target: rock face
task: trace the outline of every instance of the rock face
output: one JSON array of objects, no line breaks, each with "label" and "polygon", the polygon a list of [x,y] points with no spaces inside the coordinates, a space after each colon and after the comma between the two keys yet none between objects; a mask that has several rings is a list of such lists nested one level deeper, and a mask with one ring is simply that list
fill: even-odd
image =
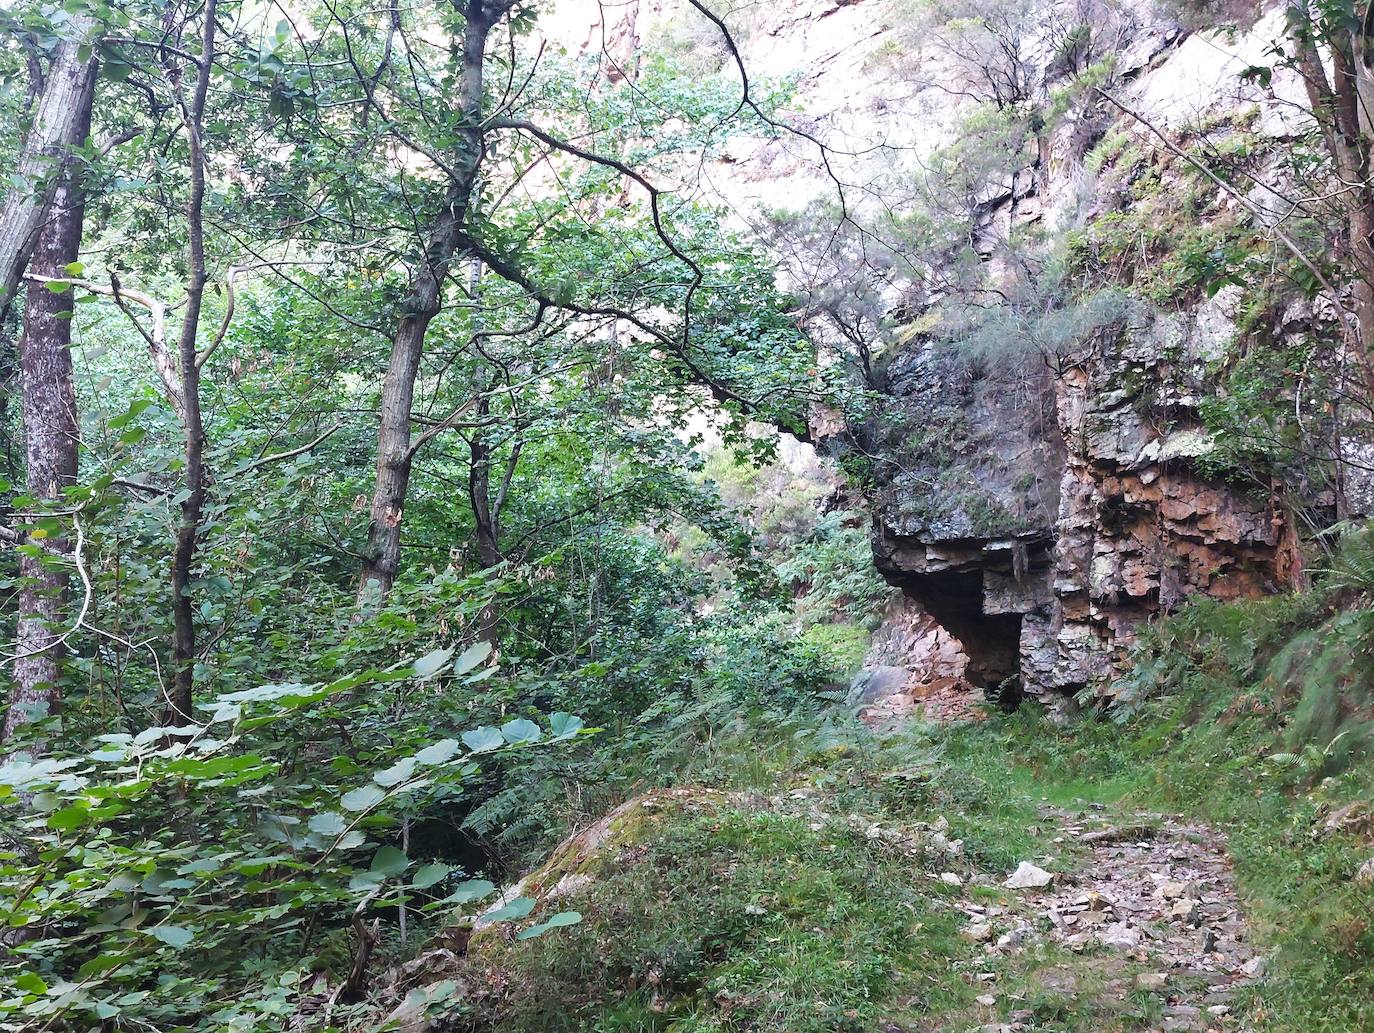
[{"label": "rock face", "polygon": [[921,413],[922,427],[930,427],[933,395],[971,430],[946,442],[949,454],[909,464],[881,488],[874,509],[874,552],[878,567],[966,647],[969,679],[983,686],[1018,678],[1026,692],[1055,704],[1089,686],[1106,693],[1115,665],[1141,621],[1198,594],[1230,600],[1276,590],[1293,576],[1291,534],[1273,498],[1207,477],[1199,462],[1212,447],[1195,408],[1205,385],[1194,357],[1213,333],[1224,300],[1197,311],[1137,328],[1120,346],[1034,377],[990,376],[971,388],[933,377],[893,381],[892,404]]},{"label": "rock face", "polygon": [[889,609],[877,630],[873,634],[863,670],[854,678],[847,704],[858,708],[858,716],[876,728],[903,726],[918,714],[929,720],[962,720],[972,715],[976,701],[970,691],[968,673],[972,658],[961,641],[911,597],[905,597]]},{"label": "rock face", "polygon": [[[1110,698],[1117,671],[1140,623],[1197,595],[1228,600],[1277,591],[1301,575],[1295,534],[1269,485],[1227,483],[1208,464],[1215,447],[1200,412],[1218,392],[1215,370],[1241,332],[1241,291],[1229,285],[1211,295],[1188,291],[1127,313],[1116,333],[999,367],[957,361],[919,340],[891,361],[883,388],[889,403],[885,430],[862,443],[891,461],[879,465],[874,503],[874,554],[879,571],[923,606],[967,648],[969,681],[989,687],[1003,682],[1060,710],[1084,692]],[[1131,22],[1118,39],[1118,59],[1127,65],[1128,105],[1162,131],[1197,132],[1197,125],[1246,118],[1252,146],[1280,145],[1294,129],[1275,99],[1248,94],[1235,73],[1280,32],[1272,16],[1236,39],[1190,37],[1171,26]],[[1023,192],[1002,196],[983,209],[983,224],[1007,234],[1028,217],[1061,234],[1130,208],[1129,178],[1144,168],[1161,177],[1160,190],[1184,192],[1185,173],[1139,119],[1122,115],[1093,131],[1118,134],[1138,150],[1135,171],[1115,181],[1101,169],[1087,170],[1073,124],[1056,131],[1046,148],[1054,156]],[[1210,202],[1209,219],[1242,223],[1254,214],[1223,193]],[[1303,333],[1301,318],[1276,333]],[[1275,95],[1287,97],[1293,84],[1276,82]],[[1107,271],[1088,269],[1100,282],[1111,283]]]},{"label": "rock face", "polygon": [[1070,368],[1057,382],[1057,405],[1065,452],[1050,582],[1052,601],[1022,626],[1023,678],[1032,690],[1062,692],[1105,683],[1111,665],[1142,619],[1173,608],[1196,593],[1229,600],[1276,590],[1287,577],[1281,548],[1287,532],[1275,498],[1207,479],[1196,464],[1209,450],[1209,437],[1196,418],[1196,397],[1168,386],[1187,375],[1170,355],[1194,353],[1204,340],[1211,317],[1206,309],[1168,325],[1152,327],[1095,366]]},{"label": "rock face", "polygon": [[[901,246],[881,254],[874,280],[853,293],[864,298],[836,351],[869,334],[881,364],[858,346],[883,410],[865,428],[840,428],[873,465],[869,481],[875,565],[911,602],[894,623],[858,698],[917,697],[946,678],[989,688],[1004,686],[1065,710],[1086,690],[1104,696],[1140,623],[1198,594],[1229,600],[1277,590],[1299,575],[1294,534],[1268,485],[1229,483],[1217,475],[1201,410],[1218,395],[1217,368],[1229,361],[1246,315],[1238,287],[1208,293],[1194,282],[1152,295],[1092,250],[1080,259],[1080,274],[1108,287],[1118,281],[1151,302],[1122,316],[1112,333],[1085,334],[1066,347],[1022,347],[1020,360],[995,362],[953,357],[921,321],[939,303],[940,286],[893,287]],[[1151,4],[1038,0],[1019,57],[1032,97],[1011,102],[1050,104],[1081,48],[1114,61],[1117,106],[1094,102],[1042,132],[1030,163],[969,184],[957,202],[969,206],[964,259],[996,270],[1001,246],[1021,233],[1061,239],[1130,218],[1142,178],[1179,197],[1180,227],[1264,223],[1279,194],[1256,186],[1246,202],[1195,178],[1159,136],[1224,146],[1239,139],[1247,153],[1280,153],[1300,131],[1301,83],[1277,68],[1266,88],[1242,76],[1283,33],[1282,10],[1276,8],[1246,32],[1191,35]],[[971,81],[988,69],[968,68],[913,30],[912,6],[896,0],[781,0],[737,11],[726,18],[754,84],[787,78],[795,85],[781,120],[804,131],[735,139],[711,163],[710,187],[739,211],[790,208],[840,193],[857,214],[886,206],[875,199],[920,175],[924,159],[957,138]],[[569,27],[558,42],[603,55],[612,80],[635,47],[658,42],[734,80],[734,63],[718,32],[682,0],[628,0],[589,25],[585,4],[555,5]],[[849,252],[834,233],[813,275],[846,283]],[[787,247],[778,247],[780,270],[824,309],[827,290],[787,263]],[[1091,34],[1053,41],[1051,27],[1095,17]],[[1310,332],[1318,322],[1299,313],[1275,329],[1280,334]],[[823,349],[831,343],[822,318],[805,324]],[[833,148],[823,163],[816,149],[820,138]],[[1115,139],[1120,162],[1098,146]]]}]

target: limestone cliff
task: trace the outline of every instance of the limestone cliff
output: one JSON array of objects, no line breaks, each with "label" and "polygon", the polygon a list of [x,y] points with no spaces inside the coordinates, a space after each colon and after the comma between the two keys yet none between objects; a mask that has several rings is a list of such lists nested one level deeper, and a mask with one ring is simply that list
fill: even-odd
[{"label": "limestone cliff", "polygon": [[[990,37],[999,46],[932,45],[932,8],[955,15],[977,4],[910,0],[788,0],[742,8],[726,18],[752,81],[793,84],[773,131],[735,140],[709,163],[709,187],[773,238],[783,276],[806,299],[798,318],[822,350],[851,363],[878,405],[856,421],[821,420],[831,448],[858,467],[870,500],[876,566],[927,616],[899,618],[913,633],[898,665],[915,682],[958,674],[977,686],[1006,685],[1057,706],[1084,692],[1109,693],[1110,677],[1140,622],[1199,593],[1226,599],[1274,591],[1296,576],[1295,535],[1272,485],[1222,476],[1201,411],[1223,389],[1218,374],[1250,329],[1241,290],[1207,286],[1193,267],[1213,242],[1195,240],[1192,225],[1214,233],[1216,248],[1262,227],[1265,207],[1282,207],[1259,173],[1302,129],[1293,119],[1298,85],[1279,74],[1263,88],[1243,74],[1282,32],[1281,11],[1238,33],[1192,33],[1148,5],[1072,0],[1025,2]],[[609,56],[612,71],[647,44],[669,47],[727,79],[735,74],[729,50],[715,30],[684,2],[637,0],[588,18],[569,9],[565,41]],[[988,296],[1005,297],[1026,243],[1065,254],[1061,275],[1077,289],[1120,288],[1120,312],[1041,341],[1047,307],[987,326]],[[1248,199],[1218,189],[1185,160],[1175,141],[1203,143],[1247,163]],[[958,292],[981,323],[977,348],[951,347],[948,310]],[[952,214],[948,226],[909,233],[918,181]],[[1033,112],[1003,158],[967,158],[1012,124],[1006,111]],[[1289,309],[1268,330],[1279,335],[1311,332],[1313,316]],[[808,207],[837,216],[829,232],[794,216]],[[966,655],[951,664],[950,635]]]}]

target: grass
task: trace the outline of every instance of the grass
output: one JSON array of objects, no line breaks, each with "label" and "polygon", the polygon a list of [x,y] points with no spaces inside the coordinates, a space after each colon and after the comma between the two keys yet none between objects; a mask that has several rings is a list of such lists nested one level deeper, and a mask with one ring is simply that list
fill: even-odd
[{"label": "grass", "polygon": [[[530,942],[478,938],[459,982],[469,989],[448,1030],[655,1033],[966,1030],[1008,1020],[1062,1033],[1159,1029],[1163,998],[1137,989],[1121,958],[1069,954],[1051,944],[991,956],[959,935],[966,923],[953,898],[996,906],[1012,899],[997,883],[1022,859],[1068,872],[1087,859],[1047,834],[1042,807],[1101,808],[1118,823],[1152,811],[1210,823],[1228,835],[1243,910],[1268,969],[1260,984],[1233,1003],[1249,1028],[1270,1033],[1339,1033],[1374,1028],[1374,888],[1356,882],[1355,872],[1374,852],[1368,829],[1327,830],[1329,816],[1350,801],[1374,799],[1374,769],[1358,754],[1318,755],[1312,764],[1283,764],[1271,758],[1294,747],[1294,715],[1306,689],[1276,684],[1272,660],[1299,631],[1332,619],[1333,606],[1293,599],[1199,608],[1159,631],[1149,677],[1122,722],[1092,721],[1058,729],[1029,710],[958,728],[920,727],[881,742],[844,720],[737,725],[682,760],[682,784],[689,787],[639,815],[577,869],[593,878],[572,904],[586,916],[582,924]],[[915,846],[947,823],[946,837],[964,842],[958,859]],[[963,889],[938,881],[943,869],[961,874]],[[996,985],[992,1005],[977,999]]]},{"label": "grass", "polygon": [[[971,772],[984,779],[1002,774],[1018,796],[1031,792],[1061,802],[1097,800],[1127,811],[1168,811],[1214,824],[1227,833],[1242,901],[1258,945],[1270,960],[1269,974],[1250,1003],[1252,1021],[1258,1030],[1313,1033],[1374,1029],[1374,888],[1357,884],[1352,876],[1374,852],[1374,844],[1356,832],[1326,831],[1326,817],[1348,802],[1374,798],[1374,774],[1367,763],[1356,763],[1339,775],[1309,785],[1266,759],[1285,742],[1284,724],[1263,711],[1237,711],[1234,697],[1223,685],[1197,696],[1178,696],[1149,706],[1124,728],[1101,723],[1063,731],[1027,716],[993,720],[976,729],[959,729],[947,734],[945,760],[953,772]],[[996,837],[995,821],[985,834]]]},{"label": "grass", "polygon": [[835,798],[827,794],[777,797],[705,791],[680,798],[644,821],[632,843],[602,852],[591,889],[577,902],[587,920],[563,935],[524,943],[487,946],[481,960],[519,976],[505,994],[470,1009],[465,1028],[528,1031],[594,1030],[600,1033],[766,1029],[812,1033],[871,1030],[895,994],[941,1010],[964,1005],[972,996],[953,966],[974,948],[957,937],[962,920],[943,903],[952,889],[912,878],[921,866],[888,839],[869,836],[867,823],[827,810]]}]

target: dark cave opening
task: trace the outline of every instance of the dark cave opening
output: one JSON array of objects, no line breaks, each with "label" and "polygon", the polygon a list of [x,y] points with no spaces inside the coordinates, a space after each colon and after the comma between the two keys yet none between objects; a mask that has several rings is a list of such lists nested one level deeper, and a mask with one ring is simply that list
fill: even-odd
[{"label": "dark cave opening", "polygon": [[920,603],[941,626],[961,643],[970,660],[966,675],[972,685],[986,690],[999,689],[1011,683],[1019,683],[1021,620],[1021,613],[986,613],[984,606],[983,573],[979,570],[904,575],[900,586],[907,595]]}]

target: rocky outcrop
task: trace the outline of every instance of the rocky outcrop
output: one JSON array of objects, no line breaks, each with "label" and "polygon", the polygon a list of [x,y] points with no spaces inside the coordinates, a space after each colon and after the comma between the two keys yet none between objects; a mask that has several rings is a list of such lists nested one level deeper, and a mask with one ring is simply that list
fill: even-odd
[{"label": "rocky outcrop", "polygon": [[880,448],[893,458],[874,503],[874,554],[879,569],[965,645],[970,681],[987,686],[1018,679],[1025,691],[1055,703],[1090,686],[1107,693],[1113,668],[1141,621],[1198,593],[1228,600],[1276,590],[1292,577],[1291,533],[1273,499],[1252,487],[1229,485],[1203,472],[1212,443],[1198,416],[1199,400],[1208,393],[1207,363],[1220,337],[1232,331],[1234,292],[1224,292],[1188,313],[1149,317],[1093,351],[1074,351],[1055,369],[1014,368],[981,373],[919,353],[898,358],[888,386],[892,406],[906,416]]},{"label": "rocky outcrop", "polygon": [[[1029,694],[1059,707],[1085,692],[1110,695],[1113,675],[1141,622],[1198,594],[1227,600],[1272,591],[1292,581],[1297,569],[1295,538],[1268,483],[1235,483],[1220,475],[1201,411],[1219,390],[1216,372],[1242,330],[1239,291],[1229,287],[1211,295],[1184,276],[1162,286],[1135,282],[1091,248],[1075,258],[1074,276],[1104,286],[1118,281],[1140,300],[1086,333],[1047,345],[1008,319],[1006,358],[953,354],[936,318],[949,286],[979,265],[995,288],[1000,266],[1015,263],[1006,243],[1024,235],[1063,240],[1131,219],[1142,178],[1178,200],[1178,228],[1261,224],[1279,194],[1256,187],[1245,202],[1197,178],[1162,139],[1242,143],[1244,153],[1281,152],[1300,130],[1301,84],[1278,69],[1264,87],[1241,72],[1260,63],[1283,30],[1280,9],[1240,34],[1192,34],[1148,5],[1043,1],[1016,27],[1011,109],[1060,106],[1068,79],[1110,55],[1116,103],[1083,97],[1038,133],[1021,168],[989,162],[988,180],[940,184],[954,210],[968,207],[964,239],[928,235],[921,246],[958,256],[948,268],[901,281],[901,243],[802,226],[777,253],[784,277],[807,293],[813,310],[844,309],[805,323],[822,350],[858,352],[881,409],[863,427],[816,428],[817,439],[838,428],[867,465],[876,567],[909,599],[902,659],[871,658],[869,694],[918,696],[944,678]],[[801,129],[733,139],[712,164],[711,186],[739,211],[798,209],[825,197],[853,221],[901,207],[894,194],[926,172],[926,158],[956,141],[972,94],[1006,86],[958,46],[931,45],[907,7],[887,0],[789,0],[728,16],[754,85],[788,79],[795,88],[777,123]],[[614,55],[627,39],[666,45],[733,78],[733,61],[714,28],[676,0],[637,0],[593,28],[586,48]],[[1161,251],[1136,260],[1167,266],[1170,228],[1145,225]],[[794,248],[820,239],[831,246],[811,264],[788,265]],[[867,283],[845,266],[851,259],[874,263]],[[961,646],[957,674],[948,662],[950,643]],[[994,64],[1009,52],[993,47],[986,56]]]},{"label": "rocky outcrop", "polygon": [[[1238,333],[1240,289],[1230,286],[1212,296],[1181,289],[1168,303],[1127,309],[1109,333],[1046,357],[1045,369],[1029,363],[992,373],[946,361],[942,367],[920,348],[894,361],[886,392],[905,429],[879,447],[899,460],[880,477],[874,516],[874,549],[878,567],[964,642],[972,657],[968,675],[976,682],[1016,681],[1025,692],[1057,707],[1085,691],[1110,697],[1113,676],[1141,622],[1198,594],[1226,600],[1272,592],[1292,582],[1299,569],[1298,549],[1272,485],[1228,483],[1209,461],[1215,447],[1199,413],[1218,388],[1213,369]],[[1152,124],[1123,116],[1098,131],[1118,133],[1137,147],[1136,167],[1159,172],[1162,190],[1186,195],[1185,174],[1158,145],[1152,126],[1226,124],[1242,106],[1255,104],[1233,74],[1276,26],[1266,23],[1227,45],[1139,25],[1126,41],[1122,59],[1138,61],[1129,98]],[[1064,229],[1127,209],[1133,198],[1109,175],[1090,176],[1069,143],[1076,126],[1062,128],[1049,148],[1062,156],[1043,179],[1047,205],[1075,190],[1079,204],[1050,214]],[[1284,116],[1263,107],[1246,115],[1259,142],[1280,140],[1293,128]],[[1223,195],[1204,215],[1221,222],[1252,217]],[[1007,197],[985,219],[1009,222],[1028,199]],[[904,461],[890,442],[905,433],[921,455]]]}]

